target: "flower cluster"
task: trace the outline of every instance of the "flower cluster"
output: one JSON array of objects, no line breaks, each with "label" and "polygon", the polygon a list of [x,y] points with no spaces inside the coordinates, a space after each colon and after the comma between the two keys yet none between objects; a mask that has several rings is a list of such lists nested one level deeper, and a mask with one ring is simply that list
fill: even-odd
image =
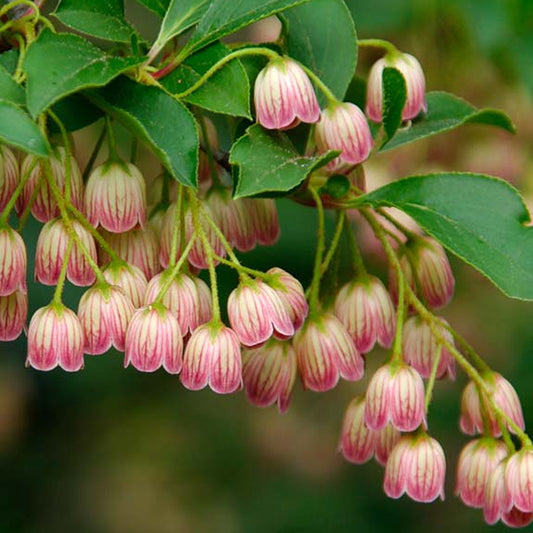
[{"label": "flower cluster", "polygon": [[[285,130],[302,123],[314,124],[307,147],[308,153],[328,154],[322,168],[295,192],[295,199],[316,208],[318,220],[317,246],[312,280],[307,292],[296,277],[276,265],[264,272],[244,266],[236,253],[275,244],[280,234],[276,203],[270,198],[233,198],[227,154],[222,153],[214,124],[203,116],[197,191],[175,182],[166,171],[152,181],[146,180],[138,167],[117,157],[110,120],[106,124],[109,147],[108,160],[83,177],[66,134],[62,146],[55,146],[49,158],[18,157],[8,148],[0,145],[0,342],[18,338],[26,327],[28,309],[26,245],[20,233],[29,214],[42,224],[35,250],[35,281],[56,287],[52,302],[34,312],[27,329],[27,366],[46,372],[58,367],[70,373],[83,369],[85,355],[101,355],[112,349],[124,353],[124,366],[148,373],[162,369],[191,391],[208,387],[218,394],[231,394],[243,388],[250,403],[264,408],[276,403],[280,412],[287,411],[298,375],[304,389],[322,393],[335,387],[341,378],[353,382],[365,378],[367,360],[378,345],[388,358],[368,377],[365,392],[356,396],[346,408],[339,447],[346,460],[360,465],[374,457],[384,468],[384,492],[393,499],[406,494],[418,503],[444,499],[445,455],[440,443],[429,434],[428,409],[437,379],[455,379],[457,365],[471,378],[462,395],[460,427],[464,434],[482,436],[468,443],[459,457],[456,492],[466,505],[483,509],[486,521],[491,524],[500,519],[510,526],[524,526],[533,521],[533,446],[524,431],[524,419],[518,397],[510,382],[489,368],[443,318],[432,313],[451,303],[455,281],[445,250],[432,236],[409,230],[381,209],[360,208],[362,215],[384,248],[390,267],[388,287],[365,267],[346,208],[315,184],[325,175],[345,174],[354,199],[364,191],[362,164],[375,146],[367,119],[382,122],[382,78],[385,67],[401,72],[408,92],[401,119],[408,122],[426,110],[424,74],[416,58],[392,51],[371,67],[365,113],[353,103],[337,101],[326,87],[327,105],[321,110],[313,87],[322,82],[293,59],[276,55],[256,77],[254,95],[257,122],[266,129]],[[235,270],[240,279],[226,301],[227,323],[223,322],[216,270],[221,263]],[[63,305],[62,294],[66,281],[87,289],[79,301],[77,313]],[[339,208],[335,234],[326,248],[324,206]],[[344,250],[349,258],[352,276],[341,279],[331,266]],[[383,219],[390,218],[401,235],[391,240]],[[20,216],[18,231],[10,225],[14,211]],[[510,432],[522,443],[516,451]]]}]

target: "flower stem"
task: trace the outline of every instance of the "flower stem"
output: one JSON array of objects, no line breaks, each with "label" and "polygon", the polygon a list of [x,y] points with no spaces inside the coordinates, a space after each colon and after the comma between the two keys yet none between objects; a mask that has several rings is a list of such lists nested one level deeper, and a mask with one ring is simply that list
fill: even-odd
[{"label": "flower stem", "polygon": [[388,53],[394,54],[398,53],[398,49],[390,42],[385,40],[379,39],[362,39],[357,41],[358,47],[367,47],[382,48]]},{"label": "flower stem", "polygon": [[441,344],[439,344],[437,350],[437,354],[433,363],[431,371],[428,382],[426,387],[425,400],[425,409],[426,415],[428,412],[429,404],[430,404],[432,397],[438,369],[441,360],[443,348]]},{"label": "flower stem", "polygon": [[196,235],[200,238],[206,255],[210,279],[212,299],[213,309],[213,321],[219,323],[221,322],[221,317],[216,272],[214,261],[214,252],[199,219],[199,203],[193,192],[191,190],[189,194],[193,219],[193,223]]},{"label": "flower stem", "polygon": [[269,283],[275,281],[275,276],[258,270],[247,267],[241,264],[214,254],[213,256],[217,261],[234,269],[240,273],[245,273],[257,278],[261,279]]},{"label": "flower stem", "polygon": [[53,299],[53,303],[60,304],[62,300],[62,294],[66,277],[69,260],[72,249],[73,243],[72,237],[69,237],[65,254],[61,268],[56,287],[54,293]]},{"label": "flower stem", "polygon": [[327,271],[336,252],[341,238],[343,229],[345,225],[346,219],[346,213],[343,209],[342,211],[338,212],[336,225],[333,237],[328,250],[325,256],[321,266],[321,273],[322,275]]},{"label": "flower stem", "polygon": [[96,142],[92,152],[83,172],[82,176],[84,184],[86,182],[92,169],[96,159],[99,153],[104,140],[106,135],[107,128],[105,124]]},{"label": "flower stem", "polygon": [[298,62],[299,66],[303,69],[312,81],[319,89],[324,95],[329,103],[337,103],[339,100],[321,79],[309,68],[302,63]]},{"label": "flower stem", "polygon": [[222,58],[210,68],[190,87],[181,93],[174,95],[175,97],[180,99],[185,97],[194,92],[199,88],[212,76],[225,65],[229,62],[240,57],[255,55],[262,55],[272,60],[280,57],[278,53],[266,47],[255,47],[251,48],[245,48],[237,50],[229,54]]},{"label": "flower stem", "polygon": [[310,297],[309,312],[310,316],[318,314],[320,282],[322,273],[321,267],[323,259],[325,244],[325,224],[323,204],[319,194],[312,186],[309,190],[316,204],[318,218],[317,235],[317,241],[312,281],[309,289]]},{"label": "flower stem", "polygon": [[366,268],[364,264],[362,256],[360,251],[350,222],[346,217],[344,230],[347,237],[352,257],[353,265],[354,270],[357,275],[366,273]]},{"label": "flower stem", "polygon": [[400,361],[402,357],[402,344],[403,326],[405,315],[405,290],[406,286],[404,273],[400,263],[391,245],[387,239],[385,232],[373,214],[366,208],[362,208],[361,212],[369,224],[380,241],[388,258],[395,270],[397,279],[398,289],[397,319],[396,332],[393,345],[392,354],[392,361]]},{"label": "flower stem", "polygon": [[184,241],[182,238],[180,241],[181,229],[182,211],[184,207],[184,193],[183,186],[179,185],[177,200],[175,206],[174,229],[173,227],[171,246],[169,262],[169,267],[173,267],[176,263],[176,256],[177,258],[179,244],[183,245]]}]

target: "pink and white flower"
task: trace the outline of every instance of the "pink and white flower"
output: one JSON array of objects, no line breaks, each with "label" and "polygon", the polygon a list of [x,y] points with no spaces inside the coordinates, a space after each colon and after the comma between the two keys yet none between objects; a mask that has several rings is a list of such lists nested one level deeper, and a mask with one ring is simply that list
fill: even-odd
[{"label": "pink and white flower", "polygon": [[395,331],[396,321],[394,306],[387,290],[378,278],[368,275],[362,275],[355,280],[346,284],[340,289],[335,302],[335,314],[347,329],[354,342],[356,347],[360,353],[366,353],[373,349],[376,342],[387,348],[391,346]]},{"label": "pink and white flower", "polygon": [[[61,269],[66,256],[70,235],[66,225],[62,219],[56,218],[46,223],[41,230],[37,243],[35,257],[35,279],[44,285],[57,285]],[[67,279],[77,286],[91,286],[95,281],[95,275],[81,248],[74,241],[68,258]],[[96,264],[97,260],[96,247],[92,235],[77,221],[71,219],[70,224],[92,259]]]},{"label": "pink and white flower", "polygon": [[358,352],[353,342],[345,328],[333,314],[323,314],[319,316],[310,318],[296,334],[293,343],[296,352],[299,371],[304,388],[319,392],[324,392],[335,387],[340,377],[350,381],[356,381],[362,378],[364,371],[364,360]]},{"label": "pink and white flower", "polygon": [[37,310],[31,319],[28,332],[28,348],[26,366],[30,366],[38,370],[49,371],[59,366],[64,370],[70,372],[79,371],[83,366],[83,331],[77,315],[71,310],[59,303],[53,303]]},{"label": "pink and white flower", "polygon": [[143,176],[137,167],[130,163],[111,160],[93,170],[87,182],[84,196],[85,208],[88,220],[95,227],[100,225],[107,230],[114,233],[122,233],[130,230],[139,224],[143,228],[147,217],[146,208],[146,188]]},{"label": "pink and white flower", "polygon": [[273,335],[280,339],[286,339],[294,335],[294,328],[289,311],[274,289],[261,280],[246,279],[229,295],[227,306],[230,324],[243,345],[250,347],[261,345]]},{"label": "pink and white flower", "polygon": [[386,463],[384,483],[384,492],[391,498],[395,499],[400,498],[405,492],[413,501],[428,503],[439,497],[444,501],[444,486],[446,465],[444,453],[441,446],[437,441],[426,434],[404,435],[394,447]]},{"label": "pink and white flower", "polygon": [[11,150],[6,145],[0,145],[0,212],[5,208],[14,193],[19,182],[19,169],[17,159]]},{"label": "pink and white flower", "polygon": [[371,120],[375,122],[382,122],[382,103],[383,98],[382,87],[382,77],[384,68],[389,67],[397,69],[402,75],[405,81],[407,97],[402,113],[402,120],[408,120],[413,119],[422,111],[427,111],[427,106],[425,94],[425,78],[421,65],[415,57],[409,54],[397,52],[393,54],[389,54],[375,62],[370,71],[367,83],[367,88],[366,113]]},{"label": "pink and white flower", "polygon": [[377,370],[371,379],[366,393],[365,422],[369,428],[376,430],[383,428],[389,421],[397,430],[408,432],[413,431],[425,423],[424,388],[422,379],[418,372],[404,363],[393,362],[383,366]]},{"label": "pink and white flower", "polygon": [[361,163],[367,159],[373,146],[373,139],[365,116],[359,107],[349,102],[331,104],[322,111],[321,118],[315,129],[315,141],[320,152],[324,153],[332,150],[341,151],[341,155],[327,164],[326,168],[331,171],[340,170]]},{"label": "pink and white flower", "polygon": [[23,330],[26,323],[28,308],[28,297],[26,291],[18,290],[6,296],[0,296],[0,341],[12,341],[19,337]]},{"label": "pink and white flower", "polygon": [[142,306],[144,301],[147,284],[146,276],[139,268],[121,261],[109,263],[103,270],[104,277],[109,284],[120,287],[130,299],[134,307],[138,308]]},{"label": "pink and white flower", "polygon": [[120,351],[125,351],[125,336],[128,325],[135,311],[130,299],[120,287],[114,286],[102,286],[98,285],[86,291],[81,298],[78,307],[78,315],[84,334],[84,352],[92,355],[103,354],[113,346]]},{"label": "pink and white flower", "polygon": [[307,75],[296,62],[287,57],[280,57],[271,61],[267,65],[258,75],[255,82],[254,98],[257,120],[262,126],[268,129],[287,129],[293,127],[301,122],[312,123],[317,122],[320,116],[320,108],[312,85]]},{"label": "pink and white flower", "polygon": [[241,349],[238,337],[233,330],[218,322],[210,322],[199,327],[192,333],[185,350],[182,373],[180,378],[183,385],[190,390],[199,390],[204,388],[208,385],[215,392],[221,394],[233,393],[242,387],[242,366]]},{"label": "pink and white flower", "polygon": [[279,412],[284,413],[288,409],[297,371],[295,350],[290,343],[273,339],[259,348],[243,351],[243,378],[244,386],[248,400],[253,404],[260,407],[267,407],[277,402]]},{"label": "pink and white flower", "polygon": [[182,367],[183,342],[179,324],[175,316],[164,306],[160,304],[153,304],[136,310],[130,321],[126,332],[125,343],[125,353],[124,368],[130,364],[139,371],[146,372],[154,372],[162,366],[169,374],[178,374]]},{"label": "pink and white flower", "polygon": [[6,296],[18,290],[26,293],[26,281],[27,259],[25,243],[19,233],[8,227],[0,228],[0,296]]}]

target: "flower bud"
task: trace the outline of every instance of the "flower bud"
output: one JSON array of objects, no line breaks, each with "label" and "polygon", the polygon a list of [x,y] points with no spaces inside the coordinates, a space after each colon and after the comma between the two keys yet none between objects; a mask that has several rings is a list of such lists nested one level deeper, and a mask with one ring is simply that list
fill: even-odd
[{"label": "flower bud", "polygon": [[[200,305],[197,287],[193,279],[184,273],[180,273],[172,280],[161,301],[162,304],[166,307],[175,315],[178,320],[182,334],[186,335],[193,332],[199,325],[198,318],[199,305]],[[164,284],[166,284],[171,272],[167,270],[165,272],[158,274],[151,279],[147,287],[145,297],[145,304],[148,305],[157,299]]]},{"label": "flower bud", "polygon": [[377,340],[382,346],[389,348],[394,337],[396,322],[394,307],[390,296],[382,283],[378,278],[365,274],[342,287],[337,296],[335,304],[335,314],[348,331],[354,342],[357,349],[360,353],[366,353],[372,350]]},{"label": "flower bud", "polygon": [[[29,178],[19,199],[17,209],[20,214],[30,202],[34,190],[39,186],[31,210],[34,217],[41,222],[46,223],[60,214],[55,198],[46,177],[45,164],[44,160],[40,160],[34,165],[36,156],[28,155],[24,160],[21,167],[21,176],[25,175],[34,164],[33,169],[30,173]],[[49,159],[52,177],[60,191],[64,196],[66,181],[66,170],[67,156],[64,147],[57,147]],[[70,158],[70,198],[73,206],[81,210],[83,203],[83,182],[77,162],[71,153]]]},{"label": "flower bud", "polygon": [[346,460],[356,464],[361,464],[365,463],[371,459],[374,453],[375,443],[375,432],[369,429],[364,422],[365,400],[364,396],[356,396],[350,403],[347,408],[344,417],[341,433],[339,448]]},{"label": "flower bud", "polygon": [[375,62],[370,71],[367,84],[367,88],[366,113],[371,120],[375,122],[382,122],[382,102],[383,98],[382,89],[382,75],[385,67],[391,67],[400,71],[405,81],[406,87],[406,101],[402,113],[402,120],[408,120],[413,119],[422,111],[426,112],[427,108],[425,93],[425,78],[421,65],[415,57],[409,54],[396,52],[388,55]]},{"label": "flower bud", "polygon": [[514,505],[510,494],[507,488],[506,469],[508,463],[504,460],[497,465],[489,477],[485,488],[484,507],[484,519],[490,525],[494,524],[500,519],[507,525],[511,527],[523,527],[528,525],[533,519],[533,513],[521,511]]},{"label": "flower bud", "polygon": [[0,296],[0,341],[12,341],[19,337],[23,330],[26,322],[28,307],[28,297],[26,291],[18,290],[7,296]]},{"label": "flower bud", "polygon": [[274,290],[261,280],[253,280],[249,279],[240,283],[238,287],[230,294],[227,305],[230,324],[243,345],[250,347],[261,345],[273,335],[281,339],[285,339],[294,336],[294,327],[288,311],[283,302]]},{"label": "flower bud", "polygon": [[453,296],[455,282],[446,253],[441,245],[434,239],[427,237],[421,237],[411,242],[407,245],[415,272],[418,279],[423,296],[429,306],[433,308],[439,308],[443,307],[449,303]]},{"label": "flower bud", "polygon": [[19,233],[8,227],[4,227],[0,229],[0,296],[6,296],[18,290],[26,293],[26,275],[27,263],[26,248],[23,240]]},{"label": "flower bud", "polygon": [[444,500],[444,487],[446,463],[444,453],[440,444],[434,439],[425,434],[403,436],[394,447],[387,462],[385,470],[384,489],[387,496],[396,499],[402,496],[404,492],[414,501],[426,503],[432,502],[438,497]]},{"label": "flower bud", "polygon": [[275,276],[276,282],[272,287],[283,302],[288,312],[294,327],[295,332],[300,329],[306,318],[308,313],[308,305],[302,285],[297,279],[287,272],[277,266],[267,270],[267,274]]},{"label": "flower bud", "polygon": [[[482,409],[480,402],[480,396],[476,384],[471,380],[465,388],[462,395],[461,406],[461,410],[460,427],[462,432],[471,435],[484,432],[483,416],[483,412],[485,412],[492,437],[497,437],[501,436],[501,432],[496,415],[490,408],[490,406],[483,396],[484,408]],[[487,372],[483,376],[488,388],[491,392],[493,401],[519,428],[523,430],[525,426],[521,405],[517,393],[511,384],[497,372]],[[510,432],[515,432],[511,426],[507,426]]]},{"label": "flower bud", "polygon": [[237,335],[229,328],[220,323],[210,322],[199,327],[192,333],[185,350],[182,373],[180,378],[183,385],[190,390],[198,390],[203,388],[208,384],[215,393],[226,394],[234,392],[242,386],[242,368],[241,349]]},{"label": "flower bud", "polygon": [[424,387],[421,376],[414,369],[403,363],[391,362],[378,369],[372,377],[368,386],[366,397],[365,421],[368,427],[375,430],[381,429],[390,421],[394,427],[400,431],[409,432],[418,428],[421,424],[425,424]]},{"label": "flower bud", "polygon": [[243,198],[241,202],[242,208],[247,212],[247,216],[252,220],[251,226],[255,235],[255,240],[260,244],[266,246],[270,246],[276,243],[280,235],[280,228],[276,204],[273,199],[259,198],[255,199]]},{"label": "flower bud", "polygon": [[[106,232],[104,236],[109,245],[121,259],[127,263],[138,267],[144,274],[148,280],[157,274],[161,269],[159,261],[159,244],[157,236],[149,226],[144,229],[135,229],[128,232],[119,234]],[[100,250],[102,263],[108,261],[109,259],[103,250]]]},{"label": "flower bud", "polygon": [[167,308],[160,304],[153,304],[136,310],[126,331],[125,344],[125,353],[124,368],[130,364],[139,371],[146,372],[154,372],[162,366],[169,374],[178,374],[182,367],[183,342],[181,333],[177,319]]},{"label": "flower bud", "polygon": [[17,159],[11,150],[6,146],[0,144],[0,212],[5,208],[14,193],[19,182],[19,169]]},{"label": "flower bud", "polygon": [[509,459],[506,465],[505,472],[505,483],[508,494],[513,506],[525,513],[533,513],[533,450],[530,448],[523,448],[518,452],[513,454]]},{"label": "flower bud", "polygon": [[341,155],[327,164],[326,168],[331,171],[338,170],[361,163],[367,159],[373,146],[373,139],[365,115],[356,105],[349,102],[331,104],[322,111],[321,118],[315,129],[315,141],[320,152],[327,152],[331,150],[341,151]]},{"label": "flower bud", "polygon": [[252,217],[246,209],[242,199],[232,200],[230,189],[217,187],[211,190],[207,198],[207,202],[212,213],[222,232],[230,244],[239,250],[244,252],[252,250],[255,246],[256,240]]},{"label": "flower bud", "polygon": [[248,400],[253,404],[260,407],[268,407],[277,401],[279,412],[284,413],[288,408],[292,391],[296,376],[296,357],[294,349],[290,343],[273,339],[259,348],[243,351],[243,378],[244,386]]},{"label": "flower bud", "polygon": [[130,299],[134,307],[138,308],[143,305],[147,284],[146,276],[138,267],[120,262],[111,262],[103,271],[104,277],[109,284],[120,287]]},{"label": "flower bud", "polygon": [[333,314],[324,314],[308,320],[300,330],[295,335],[293,343],[297,356],[299,370],[304,388],[319,392],[324,392],[335,387],[340,377],[350,381],[356,381],[362,378],[364,371],[364,360],[357,351],[347,331]]},{"label": "flower bud", "polygon": [[93,355],[103,354],[113,346],[120,351],[124,351],[125,345],[125,336],[128,325],[135,311],[130,299],[120,287],[114,286],[101,286],[97,285],[86,291],[81,297],[78,308],[78,315],[84,335],[84,352]]},{"label": "flower bud", "polygon": [[31,319],[28,332],[28,350],[26,364],[38,370],[48,371],[53,369],[59,365],[64,371],[72,372],[80,370],[83,366],[83,330],[76,314],[62,304],[53,303],[37,310]]},{"label": "flower bud", "polygon": [[504,459],[507,454],[507,449],[504,443],[491,438],[481,438],[469,442],[463,449],[459,457],[457,467],[457,476],[455,490],[455,494],[460,497],[464,504],[476,508],[482,508],[485,500],[485,491],[489,477],[500,462]]},{"label": "flower bud", "polygon": [[[429,324],[423,320],[420,316],[412,316],[405,322],[404,327],[402,341],[402,347],[404,360],[414,368],[424,378],[429,378],[438,358],[436,377],[441,378],[447,375],[452,379],[455,379],[455,362],[453,356],[445,348],[440,345],[431,331]],[[453,335],[442,325],[437,326],[444,338],[453,345],[454,343]],[[439,320],[445,322],[443,318]]]},{"label": "flower bud", "polygon": [[[44,225],[39,235],[36,247],[35,260],[35,279],[44,285],[57,285],[61,269],[66,256],[69,239],[69,231],[61,218],[51,220]],[[78,244],[74,241],[68,258],[67,279],[77,286],[91,286],[95,280],[95,275],[90,265]],[[97,261],[96,247],[92,235],[77,221],[71,219],[70,224],[90,255],[93,261]]]},{"label": "flower bud", "polygon": [[138,168],[130,163],[110,160],[106,163],[94,169],[89,177],[86,185],[84,201],[87,217],[90,223],[96,227],[100,225],[107,230],[114,233],[121,233],[131,230],[138,224],[144,227],[146,220],[146,194],[144,178]]},{"label": "flower bud", "polygon": [[313,123],[318,121],[320,116],[320,110],[313,87],[308,77],[301,67],[294,61],[287,57],[280,57],[269,62],[266,67],[261,70],[256,79],[254,90],[254,101],[258,123],[268,129],[287,129],[295,126],[301,121],[307,123]]}]

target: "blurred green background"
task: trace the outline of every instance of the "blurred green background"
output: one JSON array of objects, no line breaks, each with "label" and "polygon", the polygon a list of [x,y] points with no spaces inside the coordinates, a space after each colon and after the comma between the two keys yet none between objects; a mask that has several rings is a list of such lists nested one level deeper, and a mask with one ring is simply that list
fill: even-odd
[{"label": "blurred green background", "polygon": [[[327,394],[308,393],[297,384],[289,412],[281,417],[274,407],[260,410],[248,404],[242,392],[228,398],[206,391],[192,393],[181,387],[178,378],[159,372],[148,376],[123,367],[120,353],[87,358],[84,371],[71,375],[58,370],[46,374],[24,368],[26,340],[22,338],[15,343],[0,344],[0,533],[189,533],[396,531],[489,531],[479,511],[466,508],[452,495],[457,454],[468,439],[458,432],[459,400],[465,376],[459,375],[457,383],[437,383],[429,420],[431,433],[443,444],[448,464],[446,501],[423,506],[406,499],[388,500],[381,489],[383,469],[374,463],[358,467],[345,462],[336,450],[343,410],[353,395],[364,391],[366,379],[357,384],[343,383]],[[517,137],[473,125],[377,158],[367,169],[371,185],[427,170],[472,170],[502,176],[533,196],[533,159],[533,2],[529,0],[372,0],[349,0],[360,38],[385,37],[419,58],[426,72],[428,90],[450,90],[480,107],[502,107],[518,125]],[[442,314],[501,372],[513,382],[522,399],[528,428],[533,425],[533,351],[532,304],[508,300],[476,272],[452,259],[457,281],[456,297]],[[275,247],[258,249],[246,256],[246,264],[257,268],[279,265],[305,281],[309,279],[313,255],[314,215],[311,209],[279,201],[283,237]],[[53,289],[29,284],[31,311],[47,303]],[[128,3],[130,18],[149,34],[154,24],[146,12]],[[364,75],[376,56],[369,50],[360,51],[358,73]],[[227,294],[236,283],[233,274],[221,268],[223,291]],[[385,359],[385,352],[377,350],[368,355],[368,366],[375,367]],[[370,266],[382,275],[385,268],[370,246]],[[75,309],[81,290],[69,288],[66,301]],[[38,224],[27,226],[24,238],[35,243]],[[502,531],[507,528],[497,524],[491,531]],[[78,136],[78,150],[85,151]]]}]

